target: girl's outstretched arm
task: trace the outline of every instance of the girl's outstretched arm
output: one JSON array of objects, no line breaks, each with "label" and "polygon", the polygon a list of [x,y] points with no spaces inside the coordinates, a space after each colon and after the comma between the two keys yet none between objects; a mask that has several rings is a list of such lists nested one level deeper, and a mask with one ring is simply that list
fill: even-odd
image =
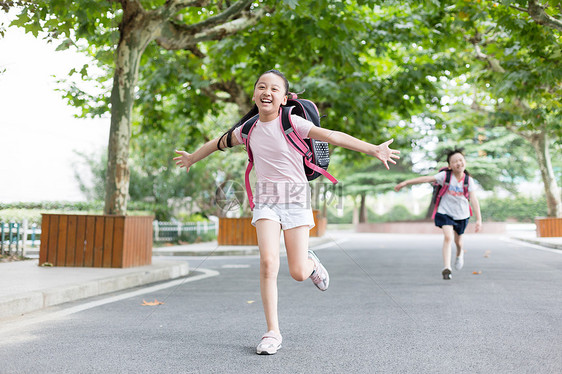
[{"label": "girl's outstretched arm", "polygon": [[[185,167],[187,172],[189,172],[189,168],[194,164],[199,161],[205,158],[214,152],[218,150],[218,141],[221,140],[221,149],[226,149],[226,136],[216,138],[206,143],[193,153],[191,154],[187,152],[179,150],[174,150],[179,156],[172,158],[181,169]],[[233,146],[241,144],[235,136],[232,136],[231,142]]]},{"label": "girl's outstretched arm", "polygon": [[393,139],[387,141],[379,145],[375,145],[358,139],[352,136],[342,132],[330,130],[314,126],[310,130],[308,136],[313,139],[327,142],[334,145],[343,147],[355,151],[361,152],[375,157],[382,161],[386,168],[389,169],[388,161],[389,163],[396,164],[395,159],[401,158],[397,155],[400,151],[389,148],[389,146],[393,141]]},{"label": "girl's outstretched arm", "polygon": [[398,191],[404,187],[408,185],[418,184],[425,183],[436,182],[436,180],[435,176],[423,176],[419,177],[407,180],[400,183],[395,186],[395,191]]}]

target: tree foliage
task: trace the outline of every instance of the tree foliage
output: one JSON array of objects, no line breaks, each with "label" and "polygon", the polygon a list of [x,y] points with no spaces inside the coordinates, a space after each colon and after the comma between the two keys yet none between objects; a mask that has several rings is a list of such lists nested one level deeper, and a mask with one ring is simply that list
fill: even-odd
[{"label": "tree foliage", "polygon": [[[394,175],[381,169],[377,161],[338,149],[332,154],[344,168],[332,163],[336,177],[340,168],[351,194],[361,194],[390,188],[394,182],[409,175],[409,166],[418,171],[430,172],[441,148],[464,144],[474,176],[487,188],[501,184],[512,191],[518,178],[529,176],[528,146],[502,129],[507,129],[527,139],[538,133],[558,140],[561,133],[559,96],[561,87],[559,5],[554,2],[457,0],[381,1],[286,0],[282,2],[190,2],[196,6],[170,9],[170,4],[182,4],[177,1],[159,2],[146,0],[129,2],[56,0],[24,5],[16,24],[37,35],[40,30],[49,31],[48,38],[62,40],[60,48],[77,48],[95,58],[97,66],[76,67],[70,74],[79,81],[91,79],[99,84],[98,92],[88,92],[70,78],[63,93],[71,105],[82,108],[82,116],[98,116],[113,110],[111,86],[114,82],[116,54],[132,15],[124,5],[136,4],[145,14],[157,17],[168,11],[169,15],[159,33],[142,47],[134,96],[135,109],[132,115],[132,162],[143,177],[130,188],[162,201],[191,194],[199,187],[212,188],[197,182],[201,175],[175,175],[170,161],[174,147],[192,150],[227,129],[237,116],[249,109],[253,85],[260,72],[273,68],[286,72],[294,90],[317,103],[323,116],[322,126],[349,133],[374,144],[395,137],[395,147],[426,154],[423,167],[405,159]],[[259,20],[223,38],[209,32],[201,41],[195,32],[235,9],[226,6],[242,6],[246,15],[261,11]],[[240,166],[224,164],[221,173],[235,172]],[[220,113],[231,113],[232,103],[238,108],[237,114],[221,117]],[[188,188],[174,187],[179,177]],[[436,150],[430,146],[436,141],[443,143]],[[218,174],[201,174],[216,179]],[[208,122],[210,116],[221,120]]]}]

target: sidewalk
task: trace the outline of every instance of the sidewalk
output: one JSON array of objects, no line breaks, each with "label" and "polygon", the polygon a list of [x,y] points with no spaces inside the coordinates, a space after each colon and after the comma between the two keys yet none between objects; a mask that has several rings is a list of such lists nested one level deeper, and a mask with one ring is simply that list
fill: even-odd
[{"label": "sidewalk", "polygon": [[[216,241],[195,244],[154,248],[152,265],[120,269],[116,268],[54,267],[38,267],[38,259],[0,263],[0,323],[6,319],[64,303],[96,296],[162,281],[171,280],[189,275],[189,267],[186,261],[165,259],[161,256],[200,256],[255,255],[259,254],[257,246],[218,246]],[[310,245],[315,246],[329,241],[325,238],[310,238]],[[29,250],[28,255],[37,256],[38,252]],[[285,251],[283,242],[281,251]]]},{"label": "sidewalk", "polygon": [[116,268],[57,267],[38,267],[38,259],[31,260],[0,263],[0,319],[0,324],[3,319],[14,317],[48,307],[72,301],[127,289],[143,285],[177,278],[187,275],[189,271],[188,263],[184,261],[168,261],[153,259],[152,265],[122,269]]},{"label": "sidewalk", "polygon": [[[59,304],[127,289],[152,283],[174,279],[188,275],[189,267],[186,261],[161,258],[165,256],[206,256],[259,255],[258,246],[218,246],[216,241],[196,244],[153,248],[153,265],[123,269],[107,268],[47,267],[38,267],[38,259],[0,264],[0,324],[3,320]],[[510,225],[506,237],[550,248],[562,250],[562,238],[537,238],[534,229],[534,225]],[[319,238],[310,238],[310,246],[315,247],[332,241],[334,236],[345,237],[345,232],[335,231],[329,235]],[[282,242],[281,252],[285,250]]]},{"label": "sidewalk", "polygon": [[562,250],[562,237],[536,237],[535,224],[515,224],[511,225],[508,225],[508,230],[506,234],[509,237],[513,239],[523,241],[529,243],[534,244],[553,249]]}]

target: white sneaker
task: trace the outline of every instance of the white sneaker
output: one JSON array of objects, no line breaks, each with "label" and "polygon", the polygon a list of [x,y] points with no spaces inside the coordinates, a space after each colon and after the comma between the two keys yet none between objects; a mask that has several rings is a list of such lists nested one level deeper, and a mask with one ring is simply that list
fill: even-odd
[{"label": "white sneaker", "polygon": [[461,250],[460,256],[456,257],[455,264],[455,268],[456,270],[460,270],[463,268],[464,264],[464,252],[465,251]]},{"label": "white sneaker", "polygon": [[313,259],[311,260],[315,263],[313,272],[309,277],[319,290],[324,291],[329,287],[329,276],[328,272],[325,268],[320,262],[318,258],[312,250],[308,250],[308,258]]},{"label": "white sneaker", "polygon": [[272,330],[263,335],[261,340],[256,349],[256,353],[262,355],[271,355],[276,354],[281,347],[282,340],[282,336],[278,333]]}]

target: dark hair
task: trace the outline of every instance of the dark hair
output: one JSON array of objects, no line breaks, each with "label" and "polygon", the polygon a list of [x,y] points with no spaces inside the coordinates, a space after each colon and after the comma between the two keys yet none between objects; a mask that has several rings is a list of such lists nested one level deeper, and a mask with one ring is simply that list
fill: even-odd
[{"label": "dark hair", "polygon": [[[231,149],[232,145],[232,133],[235,129],[243,124],[251,118],[259,113],[258,108],[256,104],[254,104],[250,111],[247,113],[235,124],[226,132],[220,137],[217,143],[217,148],[222,151],[221,142],[226,135],[226,146]],[[286,92],[285,91],[285,95],[289,95],[289,84],[288,80],[283,73],[275,69],[271,69],[261,74],[257,79],[254,84],[254,89],[262,76],[266,74],[274,74],[278,76],[283,79]]]},{"label": "dark hair", "polygon": [[[446,154],[447,158],[447,164],[449,164],[450,158],[457,153],[462,155],[464,158],[464,149],[462,148],[455,148],[453,149],[447,150],[445,154]],[[470,173],[465,168],[465,171],[464,171],[466,175],[470,176]]]},{"label": "dark hair", "polygon": [[446,156],[447,162],[449,165],[450,158],[454,155],[458,153],[462,155],[464,158],[464,149],[462,148],[455,148],[445,152]]},{"label": "dark hair", "polygon": [[274,74],[278,76],[283,79],[286,92],[285,91],[285,95],[288,95],[289,93],[289,84],[288,80],[283,73],[275,69],[271,69],[261,74],[258,78],[254,84],[254,89],[262,76],[266,74]]}]

